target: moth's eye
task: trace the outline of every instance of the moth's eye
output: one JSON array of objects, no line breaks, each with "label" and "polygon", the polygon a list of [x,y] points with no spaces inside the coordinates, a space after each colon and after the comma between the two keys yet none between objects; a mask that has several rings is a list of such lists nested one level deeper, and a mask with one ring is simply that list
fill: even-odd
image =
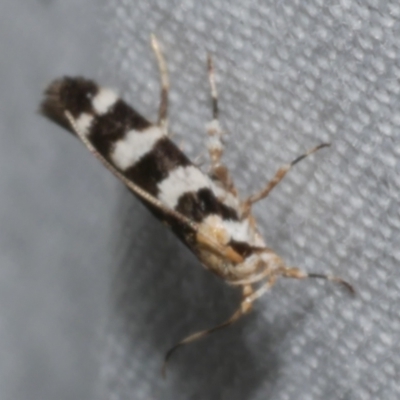
[{"label": "moth's eye", "polygon": [[85,95],[87,99],[92,99],[93,97],[93,93],[89,92],[85,92],[87,93]]}]

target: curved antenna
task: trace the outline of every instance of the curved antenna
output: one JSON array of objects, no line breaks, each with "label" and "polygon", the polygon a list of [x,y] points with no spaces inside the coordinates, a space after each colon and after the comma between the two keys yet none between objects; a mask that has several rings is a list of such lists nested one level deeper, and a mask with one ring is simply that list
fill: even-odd
[{"label": "curved antenna", "polygon": [[164,361],[162,368],[162,375],[164,379],[166,376],[166,370],[169,359],[174,354],[176,350],[184,345],[188,344],[192,342],[207,336],[212,333],[216,331],[224,328],[229,326],[238,320],[242,316],[247,313],[250,309],[246,310],[242,309],[242,304],[229,319],[218,325],[212,328],[197,332],[188,336],[168,350],[165,356]]}]

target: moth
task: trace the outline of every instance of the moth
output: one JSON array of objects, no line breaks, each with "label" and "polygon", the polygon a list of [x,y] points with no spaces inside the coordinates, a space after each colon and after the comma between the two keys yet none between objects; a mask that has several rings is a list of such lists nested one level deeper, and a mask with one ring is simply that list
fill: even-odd
[{"label": "moth", "polygon": [[227,320],[218,326],[189,335],[166,352],[165,363],[178,347],[194,341],[231,324],[250,311],[254,302],[272,287],[278,278],[293,278],[298,279],[319,278],[339,283],[353,293],[353,287],[341,278],[330,275],[306,272],[300,269],[287,266],[283,259],[267,246],[259,231],[252,213],[252,206],[267,196],[295,164],[330,144],[324,143],[311,149],[290,163],[279,168],[271,180],[258,192],[243,199],[239,195],[227,168],[222,162],[223,146],[223,131],[219,122],[218,100],[213,63],[210,54],[207,62],[212,104],[212,120],[207,126],[207,145],[210,161],[209,170],[205,173],[187,157],[170,138],[168,127],[168,103],[169,79],[165,60],[156,37],[152,34],[151,41],[160,72],[161,90],[157,124],[153,124],[134,110],[113,91],[98,85],[93,81],[79,77],[64,77],[53,82],[47,88],[41,107],[42,114],[73,133],[102,164],[125,184],[156,217],[171,228],[176,235],[194,254],[204,267],[220,277],[230,285],[241,288],[242,300],[236,312]]}]

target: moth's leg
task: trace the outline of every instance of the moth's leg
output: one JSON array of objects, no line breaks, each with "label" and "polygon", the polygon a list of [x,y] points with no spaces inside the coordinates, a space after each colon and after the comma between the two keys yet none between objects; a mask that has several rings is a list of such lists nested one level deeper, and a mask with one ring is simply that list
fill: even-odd
[{"label": "moth's leg", "polygon": [[323,143],[311,149],[302,155],[298,157],[289,164],[287,164],[279,168],[272,180],[266,185],[266,187],[259,192],[251,196],[245,200],[244,205],[245,205],[245,209],[250,210],[251,205],[268,196],[271,191],[285,176],[293,166],[308,156],[314,153],[320,149],[331,145],[328,143]]},{"label": "moth's leg", "polygon": [[222,164],[221,160],[223,152],[223,142],[222,138],[224,133],[220,125],[219,119],[218,96],[215,79],[214,67],[212,58],[210,54],[208,54],[207,62],[212,104],[212,120],[206,126],[208,138],[207,143],[207,148],[209,153],[211,164],[211,169],[210,173],[211,177],[220,181],[224,188],[234,193],[235,190],[227,168]]},{"label": "moth's leg", "polygon": [[[252,302],[247,301],[243,300],[240,306],[230,318],[222,323],[212,328],[197,332],[188,336],[172,347],[166,354],[163,365],[162,370],[162,374],[165,378],[167,364],[172,354],[179,348],[184,345],[188,344],[197,340],[203,338],[216,331],[222,329],[231,325],[239,319],[250,311],[252,307]],[[243,293],[244,299],[248,298],[253,292],[251,287],[252,286],[248,285],[243,287]]]},{"label": "moth's leg", "polygon": [[168,119],[168,103],[169,83],[169,79],[167,67],[165,60],[162,53],[156,36],[153,33],[151,36],[151,44],[157,60],[160,76],[161,86],[160,101],[158,115],[158,125],[167,131]]},{"label": "moth's leg", "polygon": [[297,268],[282,268],[278,274],[287,278],[302,279],[306,279],[310,278],[315,279],[322,279],[337,283],[345,287],[351,294],[355,295],[355,290],[353,286],[349,283],[341,278],[334,276],[325,274],[313,273],[309,273],[301,270]]},{"label": "moth's leg", "polygon": [[223,152],[223,144],[222,140],[223,132],[220,125],[219,120],[218,95],[215,79],[214,67],[212,58],[210,54],[208,54],[207,62],[209,83],[210,85],[211,96],[212,106],[212,120],[207,125],[208,142],[207,145],[211,161],[211,165],[212,169],[216,168],[220,165],[221,159]]}]

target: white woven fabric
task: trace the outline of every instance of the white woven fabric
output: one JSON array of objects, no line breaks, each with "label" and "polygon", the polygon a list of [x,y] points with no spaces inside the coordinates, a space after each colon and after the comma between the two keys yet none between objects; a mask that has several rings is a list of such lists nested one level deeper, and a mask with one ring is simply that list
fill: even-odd
[{"label": "white woven fabric", "polygon": [[199,262],[136,201],[124,196],[126,209],[117,225],[116,287],[102,378],[111,399],[386,399],[399,399],[400,269],[399,231],[400,147],[400,4],[396,1],[358,1],[326,2],[319,0],[273,2],[261,1],[134,1],[120,0],[108,9],[107,21],[110,25],[103,76],[120,88],[137,109],[155,121],[159,89],[157,66],[149,44],[150,32],[157,34],[167,58],[171,77],[170,125],[175,139],[194,157],[204,152],[205,126],[211,116],[205,59],[208,51],[214,55],[220,99],[221,121],[228,132],[226,160],[243,195],[262,187],[278,167],[317,144],[328,141],[333,145],[297,165],[270,196],[256,207],[256,214],[268,244],[290,264],[310,271],[336,274],[353,283],[358,293],[354,299],[334,284],[283,280],[259,302],[254,313],[235,326],[180,350],[171,360],[166,381],[161,380],[160,369],[164,352],[185,335],[223,321],[236,307],[240,295],[200,267]]}]

